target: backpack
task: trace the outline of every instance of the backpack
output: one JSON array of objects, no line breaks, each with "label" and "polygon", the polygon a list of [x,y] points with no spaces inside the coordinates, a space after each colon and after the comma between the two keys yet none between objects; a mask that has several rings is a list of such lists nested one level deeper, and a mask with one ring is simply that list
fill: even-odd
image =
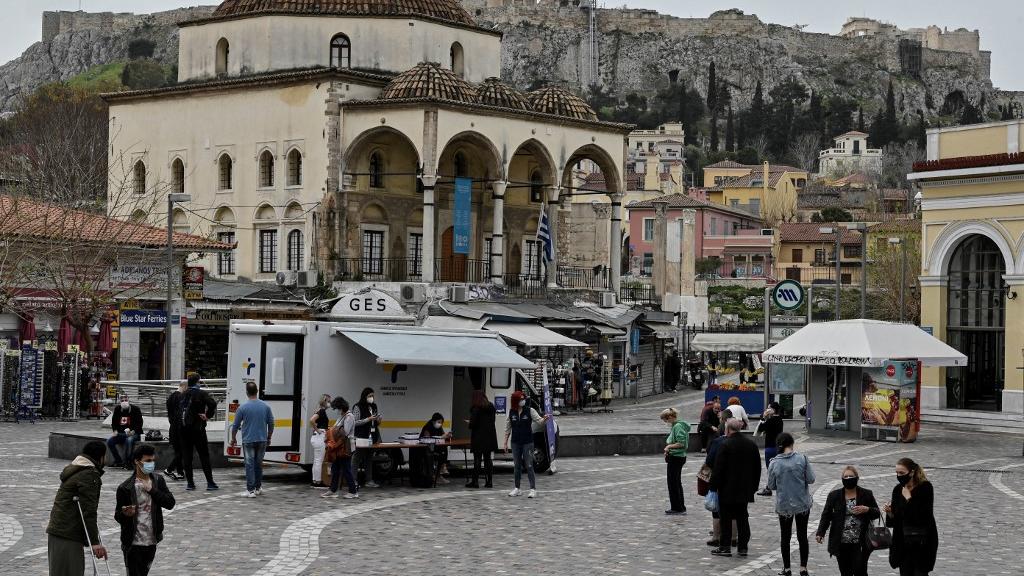
[{"label": "backpack", "polygon": [[180,403],[180,413],[183,426],[187,427],[191,427],[195,420],[190,410],[192,399],[192,390],[190,389],[184,393]]}]

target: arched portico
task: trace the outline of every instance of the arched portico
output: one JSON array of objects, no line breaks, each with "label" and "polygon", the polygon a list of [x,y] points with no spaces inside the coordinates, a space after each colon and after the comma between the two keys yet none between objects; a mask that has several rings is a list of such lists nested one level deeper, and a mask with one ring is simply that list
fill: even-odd
[{"label": "arched portico", "polygon": [[608,268],[610,272],[610,283],[612,291],[618,296],[619,292],[622,263],[622,202],[624,190],[619,165],[602,147],[589,143],[575,150],[564,159],[561,175],[562,187],[569,195],[576,192],[573,186],[573,169],[579,163],[589,161],[596,165],[603,176],[606,192],[611,201],[611,206]]}]

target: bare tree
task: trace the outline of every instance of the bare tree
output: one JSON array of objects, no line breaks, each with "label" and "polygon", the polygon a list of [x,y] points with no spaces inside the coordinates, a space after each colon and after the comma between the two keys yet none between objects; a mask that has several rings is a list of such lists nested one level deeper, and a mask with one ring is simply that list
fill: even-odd
[{"label": "bare tree", "polygon": [[790,143],[788,151],[788,156],[791,162],[797,167],[810,173],[814,173],[820,151],[820,144],[818,136],[809,132],[805,132],[793,139]]},{"label": "bare tree", "polygon": [[765,159],[769,146],[769,140],[765,134],[758,134],[749,140],[747,146],[748,147],[755,151],[759,160]]},{"label": "bare tree", "polygon": [[[899,318],[902,304],[904,321],[919,324],[921,309],[921,291],[915,264],[920,262],[920,232],[891,232],[891,237],[899,237],[906,243],[905,274],[900,269],[904,263],[903,246],[882,242],[869,248],[869,255],[872,262],[868,270],[868,279],[872,288],[873,318],[896,322]],[[900,287],[903,277],[908,282],[902,291],[902,301]],[[879,238],[886,239],[884,232],[879,234]]]},{"label": "bare tree", "polygon": [[925,160],[925,150],[921,149],[915,141],[910,141],[903,143],[892,143],[884,148],[881,171],[878,176],[880,187],[895,188],[907,190],[911,187],[905,176],[913,172],[913,164]]}]

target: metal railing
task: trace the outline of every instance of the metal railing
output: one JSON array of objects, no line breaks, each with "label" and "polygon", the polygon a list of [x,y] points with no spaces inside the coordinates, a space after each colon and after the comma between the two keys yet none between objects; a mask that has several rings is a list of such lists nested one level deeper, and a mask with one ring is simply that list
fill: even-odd
[{"label": "metal railing", "polygon": [[556,282],[560,287],[565,288],[607,289],[609,284],[609,278],[607,270],[604,266],[588,267],[561,265],[557,267]]},{"label": "metal railing", "polygon": [[728,260],[723,260],[719,262],[718,266],[712,269],[708,263],[697,275],[698,279],[708,280],[729,279],[772,279],[772,273],[771,265],[763,261],[752,261],[749,265],[745,262],[740,262]]},{"label": "metal railing", "polygon": [[[780,279],[789,279],[798,281],[804,284],[820,283],[831,284],[835,283],[836,272],[834,263],[815,263],[809,267],[797,267],[781,265],[776,268],[776,277]],[[859,285],[861,281],[862,266],[850,266],[843,264],[840,268],[840,283],[844,285]]]},{"label": "metal railing", "polygon": [[435,278],[440,282],[486,283],[491,281],[490,274],[490,262],[486,260],[477,260],[453,257],[453,258],[435,260]]},{"label": "metal railing", "polygon": [[[118,395],[127,394],[131,400],[142,408],[144,414],[151,417],[158,416],[166,416],[166,401],[168,396],[178,388],[180,380],[112,380],[101,382],[104,387],[114,386]],[[201,386],[218,404],[215,420],[223,420],[226,409],[227,379],[203,379]]]},{"label": "metal railing", "polygon": [[645,284],[635,284],[633,285],[626,285],[620,286],[619,295],[619,301],[623,303],[640,304],[656,304],[660,303],[660,295],[658,295],[653,285]]},{"label": "metal railing", "polygon": [[544,298],[547,294],[546,277],[542,274],[503,274],[503,292],[508,296],[512,296],[524,298]]},{"label": "metal railing", "polygon": [[389,281],[393,282],[416,281],[422,281],[422,265],[417,259],[399,258],[343,258],[338,260],[339,272],[342,280],[357,281]]}]

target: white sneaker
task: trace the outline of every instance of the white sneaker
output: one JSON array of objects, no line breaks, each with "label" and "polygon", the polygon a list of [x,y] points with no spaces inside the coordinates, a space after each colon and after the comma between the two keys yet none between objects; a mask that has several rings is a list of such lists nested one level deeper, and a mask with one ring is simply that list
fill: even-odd
[{"label": "white sneaker", "polygon": [[377,483],[373,482],[369,482],[363,485],[363,487],[368,488],[380,488],[380,487]]},{"label": "white sneaker", "polygon": [[321,498],[337,498],[340,496],[335,492],[327,491],[321,495]]},{"label": "white sneaker", "polygon": [[536,490],[534,489],[530,489],[527,494],[527,497],[530,498],[535,498],[536,496]]},{"label": "white sneaker", "polygon": [[262,488],[258,488],[254,491],[256,496],[261,496],[263,493]]},{"label": "white sneaker", "polygon": [[519,488],[515,488],[509,492],[508,496],[512,497],[516,497],[520,495],[521,495],[521,491]]},{"label": "white sneaker", "polygon": [[358,499],[359,497],[358,493],[347,493],[341,498],[348,499]]},{"label": "white sneaker", "polygon": [[253,491],[248,491],[245,493],[245,497],[250,498],[255,498],[257,494]]}]

